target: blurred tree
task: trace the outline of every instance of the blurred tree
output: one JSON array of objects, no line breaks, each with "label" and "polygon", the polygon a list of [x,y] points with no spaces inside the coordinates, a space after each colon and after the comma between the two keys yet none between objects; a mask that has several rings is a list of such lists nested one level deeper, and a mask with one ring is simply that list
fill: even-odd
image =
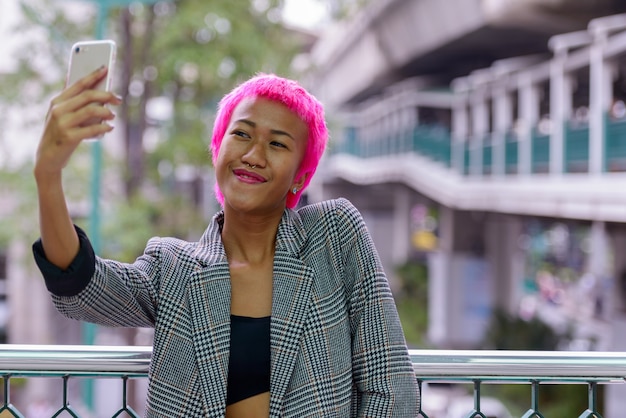
[{"label": "blurred tree", "polygon": [[[127,232],[125,216],[131,219],[149,221],[141,231],[149,236],[155,234],[185,237],[203,231],[206,216],[201,215],[203,183],[210,161],[208,148],[214,110],[219,98],[239,82],[260,71],[290,76],[290,64],[303,39],[283,27],[280,21],[281,0],[242,2],[215,0],[209,3],[182,0],[175,2],[160,2],[150,6],[135,4],[116,13],[114,18],[117,22],[119,85],[116,90],[125,100],[118,112],[122,127],[126,154],[124,168],[124,191],[127,201],[119,201],[104,236],[117,237]],[[105,249],[108,256],[136,256],[146,243],[136,233],[136,240],[125,240],[130,247],[122,247],[118,243]],[[171,214],[176,214],[177,220],[173,223]]]},{"label": "blurred tree", "polygon": [[394,295],[398,311],[407,343],[410,347],[419,348],[424,348],[425,342],[425,337],[428,326],[428,272],[426,264],[410,261],[396,268],[396,273],[402,283],[398,294]]},{"label": "blurred tree", "polygon": [[331,17],[336,20],[340,20],[347,19],[352,17],[362,9],[372,2],[372,0],[342,0],[340,1],[331,1],[327,2],[329,6],[330,10]]},{"label": "blurred tree", "polygon": [[[130,196],[137,191],[146,177],[157,173],[156,166],[164,161],[169,162],[174,169],[181,164],[201,166],[206,164],[208,136],[212,111],[218,99],[238,82],[259,71],[289,75],[289,65],[298,47],[298,37],[286,32],[280,23],[280,1],[254,2],[234,2],[226,0],[215,0],[210,3],[180,0],[176,2],[160,2],[151,7],[134,5],[119,12],[119,37],[120,85],[118,91],[126,99],[119,112],[124,124],[124,133],[127,157],[126,195]],[[154,158],[145,159],[143,144],[147,128],[168,126],[167,132],[153,147]],[[156,120],[157,116],[149,114],[151,104],[156,105],[172,105],[173,112],[168,120]],[[152,101],[157,96],[161,101]]]},{"label": "blurred tree", "polygon": [[[68,19],[61,8],[47,0],[33,0],[19,3],[23,18],[9,29],[17,36],[10,44],[19,46],[10,58],[5,58],[4,63],[12,63],[12,68],[0,74],[0,156],[0,191],[3,197],[2,205],[11,207],[10,216],[0,217],[0,245],[5,246],[11,238],[20,237],[31,242],[37,235],[37,211],[35,186],[32,177],[32,158],[24,158],[25,149],[34,149],[35,143],[24,140],[32,133],[41,129],[47,106],[42,104],[52,93],[62,88],[64,71],[67,65],[68,39],[84,38],[87,33],[93,32],[88,22]],[[88,173],[86,153],[83,149],[78,151],[75,164],[67,168],[70,173],[66,181],[70,199],[85,195],[88,186],[82,181]],[[19,123],[13,120],[19,116]]]},{"label": "blurred tree", "polygon": [[556,350],[565,341],[571,338],[568,333],[561,335],[539,318],[535,317],[529,320],[525,320],[516,316],[508,314],[502,310],[495,310],[492,315],[491,322],[483,343],[483,348],[487,349],[506,350]]},{"label": "blurred tree", "polygon": [[[119,42],[114,88],[124,99],[124,103],[117,111],[126,153],[122,165],[108,157],[104,170],[123,172],[123,194],[118,201],[106,201],[108,217],[112,224],[106,228],[111,237],[128,232],[128,221],[117,216],[150,221],[151,233],[183,236],[205,219],[195,213],[198,209],[197,193],[180,194],[176,174],[182,171],[193,174],[190,183],[195,184],[211,163],[207,150],[214,108],[219,98],[236,84],[257,72],[270,72],[296,77],[290,71],[292,56],[311,38],[282,26],[280,14],[281,0],[231,2],[227,0],[215,0],[209,3],[190,0],[160,1],[149,7],[135,2],[127,8],[111,11],[107,36]],[[50,95],[62,89],[70,44],[75,40],[92,38],[96,11],[87,1],[79,2],[86,12],[67,15],[68,3],[49,0],[20,1],[23,18],[16,30],[23,36],[22,47],[17,50],[15,70],[0,77],[0,109],[22,107],[26,125],[41,127]],[[66,171],[67,190],[79,201],[86,199],[89,173],[88,147],[80,147]],[[29,160],[13,168],[27,176],[13,175],[11,180],[32,182]],[[126,248],[110,245],[102,250],[110,256],[134,253]],[[34,194],[30,194],[29,220],[34,219]],[[173,212],[185,216],[175,222],[166,213]],[[146,240],[139,240],[134,249],[140,251]],[[12,189],[18,195],[23,188],[17,184]],[[116,195],[111,189],[107,197]]]}]

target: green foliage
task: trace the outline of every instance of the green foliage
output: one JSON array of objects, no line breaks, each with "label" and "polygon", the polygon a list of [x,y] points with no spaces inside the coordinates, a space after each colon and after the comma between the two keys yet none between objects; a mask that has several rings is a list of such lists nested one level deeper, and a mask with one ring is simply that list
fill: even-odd
[{"label": "green foliage", "polygon": [[10,213],[10,216],[0,216],[0,248],[6,248],[11,240],[16,237],[20,237],[24,238],[28,241],[33,240],[37,237],[35,230],[37,215],[36,208],[33,204],[35,193],[34,183],[30,180],[31,178],[32,166],[27,165],[10,171],[6,170],[0,170],[0,193],[3,197],[3,208],[2,213]]},{"label": "green foliage", "polygon": [[548,325],[536,317],[529,320],[525,320],[516,316],[508,314],[501,310],[494,310],[490,325],[482,346],[487,349],[516,350],[556,350],[567,335],[561,335],[557,333]]},{"label": "green foliage", "polygon": [[71,43],[75,40],[87,37],[91,30],[88,20],[78,21],[71,20],[66,17],[64,11],[57,2],[49,0],[22,0],[20,4],[23,18],[13,29],[22,39],[30,40],[22,44],[22,48],[15,50],[11,60],[16,62],[16,70],[3,75],[0,79],[0,102],[11,106],[20,105],[31,107],[45,100],[51,93],[59,90],[63,85],[65,68],[67,64],[68,54]]},{"label": "green foliage", "polygon": [[400,292],[395,297],[396,303],[398,311],[408,345],[412,347],[423,347],[428,325],[428,271],[424,264],[409,262],[397,268],[396,272],[401,282]]},{"label": "green foliage", "polygon": [[[249,1],[216,0],[209,3],[185,0],[150,7],[143,6],[131,7],[131,13],[116,12],[116,16],[121,23],[118,57],[130,59],[121,64],[120,77],[130,79],[135,85],[143,85],[143,92],[139,96],[131,90],[127,96],[122,84],[120,94],[125,95],[128,108],[124,116],[129,124],[137,129],[154,123],[144,119],[146,102],[152,97],[164,97],[173,102],[173,118],[164,124],[156,123],[163,133],[147,159],[146,176],[151,177],[161,161],[168,160],[174,168],[181,164],[204,165],[208,160],[207,149],[214,110],[219,99],[237,83],[260,71],[290,76],[290,64],[298,49],[297,36],[292,36],[276,19],[281,2],[277,0],[268,1],[266,10],[256,10]],[[124,33],[125,20],[131,19],[132,38],[126,39]]]},{"label": "green foliage", "polygon": [[334,19],[341,20],[348,19],[352,17],[359,11],[363,8],[370,4],[373,0],[341,0],[339,1],[335,1],[330,3],[331,10],[331,14]]}]

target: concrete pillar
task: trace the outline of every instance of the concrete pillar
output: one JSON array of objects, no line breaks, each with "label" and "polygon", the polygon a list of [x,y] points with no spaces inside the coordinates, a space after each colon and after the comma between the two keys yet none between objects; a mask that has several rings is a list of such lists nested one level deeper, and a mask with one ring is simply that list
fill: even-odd
[{"label": "concrete pillar", "polygon": [[469,120],[467,98],[467,93],[459,93],[458,98],[453,107],[452,112],[452,163],[452,167],[459,175],[464,175],[465,155],[465,146],[468,140],[469,128]]},{"label": "concrete pillar", "polygon": [[505,215],[491,215],[486,226],[486,256],[493,276],[494,298],[494,308],[499,308],[508,313],[516,313],[519,300],[518,292],[520,287],[516,280],[522,277],[524,260],[524,255],[520,250],[518,244],[522,229],[522,222],[521,217]]},{"label": "concrete pillar", "polygon": [[603,276],[606,277],[610,273],[608,264],[609,256],[608,252],[610,251],[606,224],[604,221],[593,221],[590,230],[590,245],[589,272],[599,277]]},{"label": "concrete pillar", "polygon": [[451,325],[454,319],[452,313],[449,295],[453,288],[450,268],[454,250],[454,231],[455,227],[454,216],[454,210],[442,205],[439,210],[440,217],[439,226],[439,245],[437,251],[429,254],[428,259],[429,282],[428,287],[428,316],[429,320],[428,329],[428,340],[436,347],[445,347],[451,335]]},{"label": "concrete pillar", "polygon": [[397,266],[406,262],[409,256],[411,248],[410,228],[406,226],[410,225],[411,197],[411,192],[406,187],[398,186],[394,194],[393,219],[393,238],[392,245],[392,262]]},{"label": "concrete pillar", "polygon": [[[613,275],[615,278],[615,292],[612,292],[613,300],[613,316],[621,316],[626,317],[626,258],[618,255],[622,254],[626,254],[626,225],[620,223],[619,227],[615,226],[611,229],[611,244],[613,251],[612,251],[616,256],[613,257]],[[626,349],[626,345],[621,348]]]},{"label": "concrete pillar", "polygon": [[484,139],[488,132],[489,109],[488,108],[485,87],[481,86],[471,92],[469,100],[470,100],[472,123],[472,127],[470,147],[470,174],[476,176],[482,176],[483,172],[483,145]]},{"label": "concrete pillar", "polygon": [[518,175],[523,176],[529,176],[532,172],[532,136],[533,128],[537,125],[540,116],[538,87],[533,84],[530,74],[526,73],[522,73],[518,81],[519,91],[519,116],[520,124],[518,134]]},{"label": "concrete pillar", "polygon": [[511,95],[506,89],[504,85],[498,85],[495,89],[493,97],[492,113],[494,118],[494,124],[492,138],[493,142],[492,155],[493,166],[492,174],[498,176],[504,175],[506,170],[506,165],[505,158],[506,152],[505,147],[506,133],[511,129],[513,111],[512,106],[512,99]]},{"label": "concrete pillar", "polygon": [[564,171],[564,142],[565,134],[564,127],[565,121],[569,119],[571,115],[572,101],[572,92],[571,79],[565,71],[565,63],[567,56],[567,51],[557,51],[550,65],[550,115],[551,123],[550,146],[550,174],[558,176],[562,175]]},{"label": "concrete pillar", "polygon": [[612,66],[604,59],[604,52],[607,40],[605,32],[599,32],[595,38],[590,48],[590,96],[589,109],[590,113],[589,128],[589,174],[602,174],[605,170],[605,117],[611,105],[612,95]]}]

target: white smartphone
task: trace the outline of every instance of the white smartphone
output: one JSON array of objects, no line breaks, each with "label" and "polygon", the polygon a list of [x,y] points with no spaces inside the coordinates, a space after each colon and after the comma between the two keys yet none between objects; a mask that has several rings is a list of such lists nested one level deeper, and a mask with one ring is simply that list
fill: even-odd
[{"label": "white smartphone", "polygon": [[67,75],[66,86],[70,86],[83,77],[94,71],[102,66],[106,66],[108,69],[107,75],[95,88],[107,91],[111,91],[113,69],[116,55],[116,45],[114,41],[110,40],[96,40],[94,41],[84,41],[75,43],[72,47],[70,55],[69,67]]},{"label": "white smartphone", "polygon": [[[110,91],[112,87],[113,68],[116,56],[116,45],[114,41],[110,40],[95,40],[93,41],[84,41],[75,43],[71,49],[66,82],[66,86],[70,86],[80,79],[96,70],[102,66],[106,66],[108,70],[106,77],[99,82],[94,88],[106,91]],[[85,122],[85,125],[102,122],[101,120],[91,119]],[[93,139],[100,139],[104,136],[101,135]]]}]

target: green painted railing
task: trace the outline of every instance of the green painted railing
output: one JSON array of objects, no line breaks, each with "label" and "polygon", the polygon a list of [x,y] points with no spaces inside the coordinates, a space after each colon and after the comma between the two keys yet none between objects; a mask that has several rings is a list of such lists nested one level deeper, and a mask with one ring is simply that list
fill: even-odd
[{"label": "green painted railing", "polygon": [[607,171],[626,171],[626,119],[612,120],[607,116],[606,123],[606,141],[605,166]]},{"label": "green painted railing", "polygon": [[564,170],[569,173],[578,172],[588,172],[589,166],[589,127],[587,124],[579,125],[574,125],[566,122],[564,132],[565,132],[564,143],[564,157],[565,165]]},{"label": "green painted railing", "polygon": [[[356,129],[352,127],[345,128],[343,138],[333,149],[332,153],[345,153],[363,158],[370,158],[415,152],[447,167],[452,167],[452,154],[451,131],[443,125],[419,125],[406,130],[376,138],[362,139]],[[512,133],[507,133],[504,138],[503,149],[491,141],[491,134],[483,139],[482,150],[475,150],[471,140],[462,143],[462,174],[467,175],[471,173],[470,164],[472,152],[481,152],[482,162],[479,172],[487,175],[494,172],[495,156],[503,153],[505,174],[518,174],[520,165],[519,160],[520,155],[518,138]],[[587,172],[589,168],[589,128],[587,124],[573,124],[568,122],[564,124],[564,146],[563,150],[564,172],[569,173]],[[612,120],[607,116],[605,126],[605,143],[603,161],[605,172],[626,171],[626,120]],[[550,166],[550,135],[541,133],[536,129],[532,129],[530,150],[531,156],[531,173],[548,173]]]},{"label": "green painted railing", "polygon": [[515,174],[519,172],[519,142],[517,137],[514,133],[510,132],[505,135],[505,174]]},{"label": "green painted railing", "polygon": [[[588,408],[580,413],[579,418],[601,418],[597,400],[598,385],[606,383],[624,383],[626,374],[626,354],[614,352],[567,352],[511,351],[409,350],[420,389],[426,384],[439,383],[470,384],[475,405],[465,418],[486,417],[481,405],[481,390],[485,385],[506,384],[516,385],[523,384],[530,386],[529,408],[522,418],[543,417],[539,395],[544,384],[583,384],[588,386]],[[15,404],[9,389],[13,379],[40,377],[59,379],[59,386],[63,393],[63,399],[60,404],[53,407],[56,411],[53,416],[65,416],[80,417],[69,402],[68,382],[72,379],[100,378],[122,379],[122,403],[112,417],[124,416],[137,417],[138,415],[127,402],[127,381],[131,378],[147,378],[151,352],[149,347],[75,346],[1,345],[0,350],[0,374],[3,380],[3,397],[0,404],[0,416],[22,417],[21,405]],[[420,412],[420,417],[427,418],[430,411],[424,406]]]},{"label": "green painted railing", "polygon": [[[544,385],[565,384],[583,384],[587,386],[587,408],[580,412],[579,418],[602,418],[599,408],[598,395],[598,384],[625,383],[626,369],[626,354],[615,352],[575,352],[547,351],[477,350],[470,351],[458,350],[411,350],[411,357],[420,388],[426,383],[437,383],[471,384],[474,403],[473,410],[468,412],[463,418],[485,418],[481,405],[481,392],[484,385],[497,384],[522,384],[530,386],[529,408],[521,418],[543,418],[541,405],[539,396]],[[429,418],[428,410],[421,410],[419,417]]]},{"label": "green painted railing", "polygon": [[487,175],[493,173],[493,167],[494,145],[493,140],[489,135],[483,139],[482,148],[482,174]]}]

